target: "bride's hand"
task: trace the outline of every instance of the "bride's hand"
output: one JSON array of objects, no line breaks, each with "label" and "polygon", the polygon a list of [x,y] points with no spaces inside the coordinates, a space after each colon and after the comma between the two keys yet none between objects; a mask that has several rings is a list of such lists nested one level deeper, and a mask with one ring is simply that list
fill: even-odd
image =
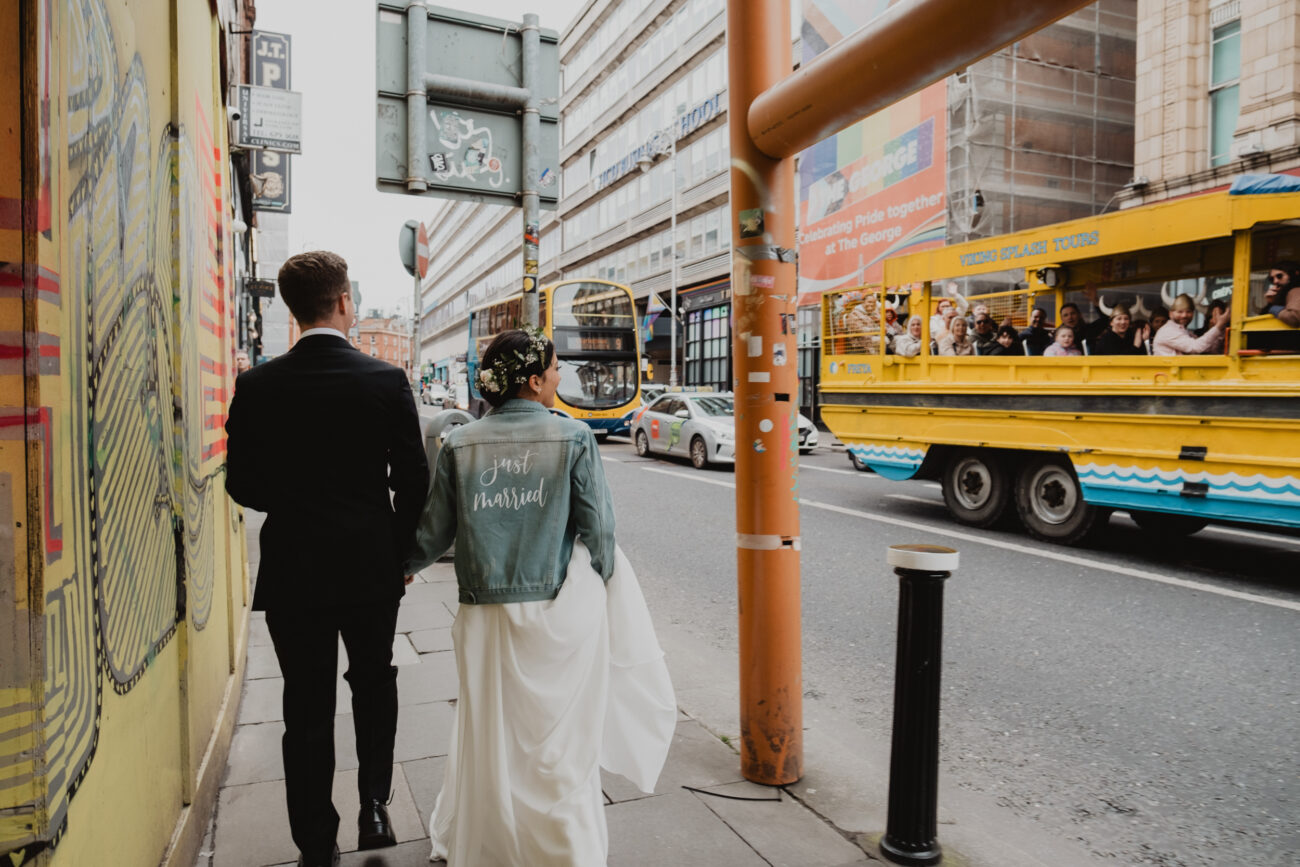
[{"label": "bride's hand", "polygon": [[404,577],[404,584],[409,585],[413,582],[414,578],[414,574],[409,574]]}]

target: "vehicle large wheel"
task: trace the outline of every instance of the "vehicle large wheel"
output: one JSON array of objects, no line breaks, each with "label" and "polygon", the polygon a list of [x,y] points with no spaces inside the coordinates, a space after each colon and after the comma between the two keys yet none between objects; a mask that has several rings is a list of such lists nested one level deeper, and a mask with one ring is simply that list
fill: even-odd
[{"label": "vehicle large wheel", "polygon": [[859,458],[857,454],[851,451],[848,452],[849,459],[854,468],[861,472],[866,472],[870,469],[866,462]]},{"label": "vehicle large wheel", "polygon": [[610,430],[599,430],[597,431],[593,431],[593,434],[598,443],[605,443],[610,434]]},{"label": "vehicle large wheel", "polygon": [[635,446],[637,454],[642,457],[649,457],[650,450],[648,441],[648,437],[644,430],[637,430],[635,437]]},{"label": "vehicle large wheel", "polygon": [[1145,511],[1133,510],[1129,514],[1142,530],[1155,534],[1183,537],[1192,535],[1208,525],[1210,520],[1196,516]]},{"label": "vehicle large wheel", "polygon": [[1031,458],[1022,469],[1017,480],[1015,494],[1017,509],[1022,522],[1030,534],[1040,539],[1071,545],[1080,542],[1108,512],[1087,504],[1083,497],[1073,468],[1067,459],[1057,455],[1044,455]]},{"label": "vehicle large wheel", "polygon": [[703,469],[707,468],[709,464],[706,444],[701,437],[697,436],[692,439],[690,447],[690,456],[693,466],[698,469]]},{"label": "vehicle large wheel", "polygon": [[949,461],[943,472],[942,489],[945,504],[950,512],[959,522],[975,527],[986,528],[998,522],[1004,514],[1011,499],[1011,477],[1003,462],[996,454],[972,450],[957,453]]}]

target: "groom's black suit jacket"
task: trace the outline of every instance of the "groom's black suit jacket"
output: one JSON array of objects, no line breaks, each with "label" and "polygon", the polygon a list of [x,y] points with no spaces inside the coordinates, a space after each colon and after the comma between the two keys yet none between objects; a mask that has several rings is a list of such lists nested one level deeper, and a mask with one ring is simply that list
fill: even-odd
[{"label": "groom's black suit jacket", "polygon": [[404,371],[367,356],[336,335],[311,335],[300,340],[289,352],[239,375],[227,422],[226,490],[237,503],[268,514],[260,538],[260,561],[253,604],[255,610],[363,605],[400,599],[405,590],[401,565],[409,551],[428,485],[428,472],[417,410]]}]

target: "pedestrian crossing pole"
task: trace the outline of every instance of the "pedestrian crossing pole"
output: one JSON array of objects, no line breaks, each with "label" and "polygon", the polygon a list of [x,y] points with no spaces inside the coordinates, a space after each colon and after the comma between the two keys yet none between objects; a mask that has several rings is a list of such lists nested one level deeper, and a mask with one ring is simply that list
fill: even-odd
[{"label": "pedestrian crossing pole", "polygon": [[731,174],[733,341],[735,409],[736,504],[739,623],[741,772],[747,780],[768,785],[792,784],[803,775],[800,576],[800,534],[797,487],[797,427],[795,209],[794,158],[776,159],[757,150],[745,123],[753,99],[789,74],[792,66],[789,0],[763,0],[754,3],[727,3]]}]

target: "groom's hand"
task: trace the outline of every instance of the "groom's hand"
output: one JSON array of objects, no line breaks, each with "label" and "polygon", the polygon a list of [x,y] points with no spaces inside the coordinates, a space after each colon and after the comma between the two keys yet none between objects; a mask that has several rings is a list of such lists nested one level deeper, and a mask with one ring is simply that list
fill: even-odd
[{"label": "groom's hand", "polygon": [[414,579],[414,574],[409,574],[404,577],[404,584],[408,585],[412,583]]}]

